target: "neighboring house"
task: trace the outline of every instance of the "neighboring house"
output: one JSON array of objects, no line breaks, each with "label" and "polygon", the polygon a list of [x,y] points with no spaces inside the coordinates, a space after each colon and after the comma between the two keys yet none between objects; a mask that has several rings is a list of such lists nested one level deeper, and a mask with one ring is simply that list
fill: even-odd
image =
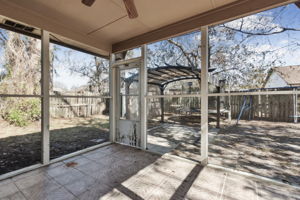
[{"label": "neighboring house", "polygon": [[270,70],[265,83],[264,88],[270,88],[289,87],[299,87],[300,85],[300,65],[298,66],[291,66],[279,67],[275,67]]}]

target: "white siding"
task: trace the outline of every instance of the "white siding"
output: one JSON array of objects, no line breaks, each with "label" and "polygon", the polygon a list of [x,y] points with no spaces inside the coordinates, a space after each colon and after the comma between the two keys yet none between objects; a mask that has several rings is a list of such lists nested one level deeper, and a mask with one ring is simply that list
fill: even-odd
[{"label": "white siding", "polygon": [[289,86],[285,81],[285,80],[280,77],[276,72],[273,72],[267,82],[265,86],[265,88],[270,88],[285,87]]}]

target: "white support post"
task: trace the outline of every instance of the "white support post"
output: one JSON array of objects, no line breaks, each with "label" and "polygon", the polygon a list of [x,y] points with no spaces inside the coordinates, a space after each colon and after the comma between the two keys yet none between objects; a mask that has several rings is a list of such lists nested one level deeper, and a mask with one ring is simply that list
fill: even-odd
[{"label": "white support post", "polygon": [[50,107],[49,101],[50,101],[49,97],[49,93],[50,87],[49,88],[50,80],[50,68],[49,47],[49,40],[50,42],[49,32],[42,30],[41,47],[41,54],[42,76],[42,127],[42,162],[44,165],[49,164],[50,160],[50,141],[49,120],[49,105]]},{"label": "white support post", "polygon": [[[298,121],[298,95],[296,94],[293,95],[294,110],[294,123],[297,123]],[[296,90],[294,87],[293,91],[295,92]]]},{"label": "white support post", "polygon": [[205,27],[201,27],[201,164],[203,165],[207,165],[208,161],[208,29],[206,25]]},{"label": "white support post", "polygon": [[110,101],[110,120],[109,118],[110,124],[110,140],[111,142],[115,142],[116,140],[116,114],[117,108],[116,110],[117,102],[117,88],[116,90],[117,83],[116,78],[117,80],[116,68],[112,67],[114,65],[115,61],[115,56],[116,55],[112,54],[110,56],[109,76],[109,89],[111,98]]},{"label": "white support post", "polygon": [[140,80],[140,115],[141,139],[141,148],[145,150],[146,148],[147,150],[147,97],[146,99],[147,93],[147,47],[148,46],[144,45],[141,47],[142,63],[141,61],[140,75],[141,79]]},{"label": "white support post", "polygon": [[232,112],[231,101],[231,97],[229,94],[228,99],[229,97],[228,102],[229,102],[228,113],[228,123],[231,124],[232,122],[232,114],[231,116]]},{"label": "white support post", "polygon": [[[295,107],[296,105],[296,116],[295,123],[298,123],[298,94],[295,94],[296,98],[295,101],[296,101],[295,105],[296,103]],[[297,87],[296,90],[297,92]]]}]

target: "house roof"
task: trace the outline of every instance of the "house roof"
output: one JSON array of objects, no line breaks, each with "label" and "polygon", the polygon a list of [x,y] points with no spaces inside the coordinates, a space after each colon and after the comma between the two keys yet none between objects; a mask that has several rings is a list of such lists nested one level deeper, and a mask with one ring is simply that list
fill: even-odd
[{"label": "house roof", "polygon": [[94,4],[90,7],[83,5],[80,0],[6,0],[1,2],[0,15],[8,18],[37,28],[46,30],[50,32],[54,39],[72,45],[106,56],[113,52],[119,52],[125,50],[134,48],[138,46],[172,37],[181,34],[197,30],[203,26],[210,25],[235,18],[275,6],[290,2],[289,0],[187,0],[134,0],[139,16],[135,19],[129,19],[124,5],[122,0],[96,0]]},{"label": "house roof", "polygon": [[287,84],[293,86],[300,85],[300,65],[294,65],[296,66],[292,66],[276,67],[272,68],[272,72],[276,72]]}]

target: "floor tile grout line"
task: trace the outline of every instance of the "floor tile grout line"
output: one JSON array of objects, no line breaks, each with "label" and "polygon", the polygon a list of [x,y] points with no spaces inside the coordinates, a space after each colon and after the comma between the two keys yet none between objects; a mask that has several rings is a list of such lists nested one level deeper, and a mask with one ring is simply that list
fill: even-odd
[{"label": "floor tile grout line", "polygon": [[[59,183],[56,179],[55,181],[55,177],[52,178],[54,182],[55,182],[59,185],[61,186],[57,189],[59,189],[63,188],[64,189],[72,195],[77,199],[78,199],[77,196],[70,191],[69,192],[68,188],[66,188],[63,184]],[[62,160],[61,162],[63,162]]]},{"label": "floor tile grout line", "polygon": [[[117,151],[106,155],[105,155],[102,157],[99,158],[103,159],[105,157],[109,156],[113,156],[113,154],[120,152],[122,151],[120,150]],[[83,154],[80,156],[82,156],[91,161],[95,162],[99,164],[99,163],[92,159]],[[100,153],[98,152],[93,152],[95,153],[91,153],[93,154]],[[101,149],[100,147],[99,149]]]},{"label": "floor tile grout line", "polygon": [[219,200],[223,200],[223,194],[224,192],[227,179],[228,173],[226,172],[224,176],[224,178],[222,188],[220,193],[220,197]]},{"label": "floor tile grout line", "polygon": [[[63,187],[61,187],[59,189],[63,188],[77,199],[78,199],[77,195],[76,195],[72,192],[66,187],[64,186],[66,185],[63,185],[59,184]],[[78,196],[82,194],[86,191],[88,190],[89,189],[86,190],[78,195]]]},{"label": "floor tile grout line", "polygon": [[219,165],[217,165],[209,163],[208,166],[209,167],[222,170],[229,173],[234,174],[235,174],[252,179],[252,180],[256,180],[260,181],[264,183],[274,184],[278,186],[286,187],[298,190],[300,190],[300,186],[296,185],[291,185],[286,183],[280,182],[278,180],[266,177],[263,176],[250,173],[251,172],[240,171],[236,169],[226,167]]},{"label": "floor tile grout line", "polygon": [[254,181],[255,187],[256,200],[259,200],[259,190],[257,184],[258,184],[257,181]]},{"label": "floor tile grout line", "polygon": [[[58,182],[55,178],[56,177],[51,177],[50,175],[46,174],[46,176],[50,177],[50,181],[51,179],[56,183],[61,187],[59,187],[55,190],[63,189],[62,188],[64,189],[73,196],[77,199],[78,199],[77,196],[70,191],[62,184]],[[59,162],[64,163],[61,165],[65,165],[66,164],[62,161]],[[62,166],[60,165],[58,166],[56,167],[58,167]],[[80,172],[82,173],[81,170]],[[73,169],[75,169],[74,167]]]},{"label": "floor tile grout line", "polygon": [[17,184],[13,181],[13,183],[19,191],[20,193],[21,191],[21,193],[26,200],[28,200],[28,199],[25,195],[23,191],[19,188]]}]

